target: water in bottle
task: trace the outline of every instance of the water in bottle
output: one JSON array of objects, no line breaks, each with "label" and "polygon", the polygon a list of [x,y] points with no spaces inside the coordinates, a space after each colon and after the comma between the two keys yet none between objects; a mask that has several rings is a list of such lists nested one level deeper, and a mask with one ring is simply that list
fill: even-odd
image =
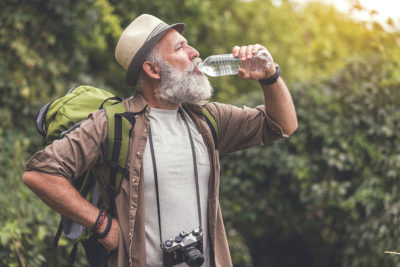
[{"label": "water in bottle", "polygon": [[235,58],[232,54],[225,54],[209,56],[201,63],[197,67],[201,72],[209,76],[214,77],[228,75],[234,75],[238,73],[238,69],[241,67],[249,71],[265,71],[271,66],[271,62],[269,58],[268,52],[264,50],[260,50],[250,61],[246,61],[242,63],[239,58]]}]

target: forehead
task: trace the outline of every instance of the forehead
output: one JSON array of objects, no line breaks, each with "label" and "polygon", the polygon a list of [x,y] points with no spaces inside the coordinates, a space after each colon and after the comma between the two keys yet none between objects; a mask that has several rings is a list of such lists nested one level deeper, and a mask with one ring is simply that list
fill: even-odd
[{"label": "forehead", "polygon": [[157,45],[160,51],[165,50],[173,50],[175,46],[176,46],[183,42],[187,42],[185,38],[177,31],[174,29],[170,29],[159,41]]}]

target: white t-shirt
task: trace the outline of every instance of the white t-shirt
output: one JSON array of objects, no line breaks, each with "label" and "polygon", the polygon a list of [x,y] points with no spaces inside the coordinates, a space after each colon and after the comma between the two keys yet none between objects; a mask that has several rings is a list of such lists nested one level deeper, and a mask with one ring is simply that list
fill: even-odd
[{"label": "white t-shirt", "polygon": [[[158,185],[160,205],[162,237],[164,241],[173,238],[183,231],[190,232],[199,227],[198,210],[192,151],[187,127],[177,110],[164,110],[152,108],[149,115],[155,157],[157,169]],[[146,246],[146,256],[147,266],[156,267],[162,267],[162,252],[160,246],[159,228],[153,166],[151,155],[149,139],[144,152],[144,191]],[[210,255],[208,243],[207,206],[208,188],[210,172],[209,156],[202,137],[187,114],[185,114],[193,138],[196,154],[199,184],[201,210],[203,234],[203,253],[205,260],[203,267],[210,267]],[[175,266],[188,266],[184,263]]]}]

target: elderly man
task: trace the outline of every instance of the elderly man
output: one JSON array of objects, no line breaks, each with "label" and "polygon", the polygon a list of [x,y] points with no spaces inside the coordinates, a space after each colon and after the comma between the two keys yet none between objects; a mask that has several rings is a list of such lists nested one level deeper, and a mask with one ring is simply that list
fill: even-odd
[{"label": "elderly man", "polygon": [[[208,80],[197,68],[200,61],[198,51],[189,45],[182,35],[185,25],[181,23],[169,25],[153,16],[145,14],[135,19],[122,34],[116,48],[116,58],[126,71],[126,81],[128,85],[137,85],[137,94],[123,102],[126,109],[136,115],[136,122],[130,141],[128,165],[129,179],[124,179],[120,191],[115,200],[116,217],[99,225],[98,230],[101,234],[109,224],[111,230],[98,241],[111,251],[115,251],[108,261],[108,266],[201,266],[232,266],[218,198],[220,173],[219,166],[219,155],[275,141],[293,133],[297,127],[296,113],[290,94],[275,65],[262,72],[253,72],[240,68],[238,76],[243,79],[259,80],[266,104],[255,108],[239,108],[225,104],[204,102],[212,95],[212,88]],[[91,229],[99,216],[99,209],[81,197],[68,180],[77,177],[91,166],[101,170],[107,167],[107,148],[104,144],[107,134],[107,120],[104,110],[92,113],[90,118],[79,128],[35,154],[27,164],[23,179],[24,183],[54,210]],[[249,62],[259,50],[267,49],[257,44],[245,46],[234,46],[231,52],[243,62]],[[214,118],[216,131],[206,123],[204,110]],[[183,254],[173,254],[173,250],[181,250],[180,244],[186,247]]]}]

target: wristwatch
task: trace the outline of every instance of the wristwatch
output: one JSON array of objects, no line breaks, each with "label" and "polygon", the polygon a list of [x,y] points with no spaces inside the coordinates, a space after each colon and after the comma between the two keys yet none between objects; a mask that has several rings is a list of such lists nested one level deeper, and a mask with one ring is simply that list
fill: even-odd
[{"label": "wristwatch", "polygon": [[279,66],[276,62],[275,65],[276,69],[275,73],[271,76],[267,78],[258,80],[258,82],[262,85],[270,85],[275,83],[278,79],[280,75],[281,71]]}]

